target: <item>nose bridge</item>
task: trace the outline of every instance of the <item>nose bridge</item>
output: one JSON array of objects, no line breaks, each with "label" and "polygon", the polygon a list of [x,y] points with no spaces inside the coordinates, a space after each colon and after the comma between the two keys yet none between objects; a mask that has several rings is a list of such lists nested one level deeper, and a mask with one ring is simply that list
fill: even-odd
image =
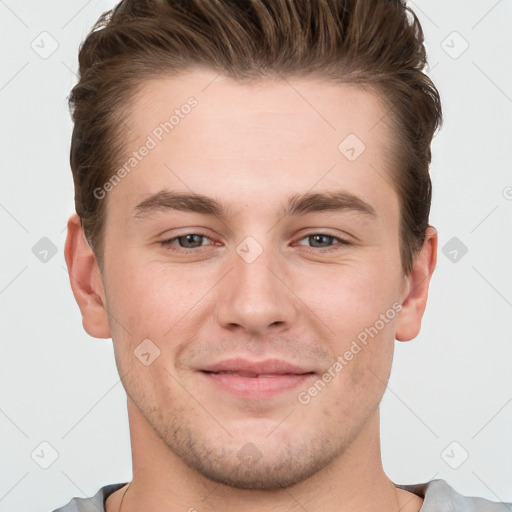
[{"label": "nose bridge", "polygon": [[295,307],[293,301],[293,297],[279,278],[279,267],[278,258],[268,245],[264,247],[250,236],[238,245],[229,262],[231,270],[222,282],[217,307],[217,317],[220,324],[225,328],[242,328],[251,334],[257,334],[262,333],[273,325],[280,325],[282,329],[288,327],[293,323],[295,316]]}]

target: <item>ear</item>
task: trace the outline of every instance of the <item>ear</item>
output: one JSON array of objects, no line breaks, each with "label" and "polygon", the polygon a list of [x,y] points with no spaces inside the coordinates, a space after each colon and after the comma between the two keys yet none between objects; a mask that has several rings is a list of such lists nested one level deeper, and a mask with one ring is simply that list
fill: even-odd
[{"label": "ear", "polygon": [[81,312],[83,327],[89,335],[98,338],[111,338],[102,279],[96,258],[85,237],[78,215],[74,214],[69,218],[67,226],[67,234],[65,248],[65,258],[67,266],[72,290]]},{"label": "ear", "polygon": [[414,339],[419,333],[421,326],[421,322],[427,302],[429,283],[437,261],[437,250],[438,240],[437,231],[430,225],[427,229],[424,242],[421,249],[415,256],[412,269],[409,275],[404,277],[405,281],[400,301],[402,308],[398,317],[397,326],[395,337],[398,341],[408,341]]}]

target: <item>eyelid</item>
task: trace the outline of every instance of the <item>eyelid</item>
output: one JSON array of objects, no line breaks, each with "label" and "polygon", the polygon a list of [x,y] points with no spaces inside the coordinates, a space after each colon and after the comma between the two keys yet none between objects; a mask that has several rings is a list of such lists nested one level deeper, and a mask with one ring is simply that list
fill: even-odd
[{"label": "eyelid", "polygon": [[171,229],[167,229],[161,232],[155,236],[155,240],[168,241],[174,239],[183,237],[189,235],[200,235],[207,238],[212,239],[216,237],[215,233],[208,228],[200,226],[186,226],[184,227]]}]

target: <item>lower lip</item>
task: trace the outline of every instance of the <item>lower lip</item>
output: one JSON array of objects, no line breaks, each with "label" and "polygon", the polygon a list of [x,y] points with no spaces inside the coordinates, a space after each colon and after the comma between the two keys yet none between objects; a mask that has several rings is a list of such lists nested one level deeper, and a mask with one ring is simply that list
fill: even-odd
[{"label": "lower lip", "polygon": [[213,384],[220,388],[233,394],[244,398],[263,399],[272,397],[280,393],[291,390],[302,384],[314,375],[313,373],[303,374],[285,374],[269,377],[245,377],[237,375],[222,373],[210,373],[202,371],[202,374]]}]

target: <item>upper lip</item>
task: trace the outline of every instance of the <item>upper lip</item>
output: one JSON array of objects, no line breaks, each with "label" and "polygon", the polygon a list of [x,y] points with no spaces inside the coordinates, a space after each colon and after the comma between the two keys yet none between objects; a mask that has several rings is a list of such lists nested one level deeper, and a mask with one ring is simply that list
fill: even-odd
[{"label": "upper lip", "polygon": [[313,373],[312,371],[280,359],[268,359],[261,361],[252,361],[242,358],[230,358],[201,368],[202,371],[215,372],[223,372],[221,371],[260,375],[265,374],[300,374]]}]

